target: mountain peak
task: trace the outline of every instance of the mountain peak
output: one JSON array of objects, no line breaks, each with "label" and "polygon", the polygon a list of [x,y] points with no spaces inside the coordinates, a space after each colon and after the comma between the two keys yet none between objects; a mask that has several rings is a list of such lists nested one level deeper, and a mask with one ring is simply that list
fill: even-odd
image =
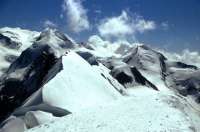
[{"label": "mountain peak", "polygon": [[[47,28],[40,32],[34,32],[18,28],[4,28],[0,30],[0,70],[3,74],[0,79],[0,113],[0,120],[4,121],[0,125],[0,131],[14,131],[22,128],[21,132],[27,129],[55,120],[59,125],[52,124],[53,127],[60,127],[60,122],[56,118],[70,114],[62,119],[71,121],[67,124],[75,125],[75,131],[82,131],[83,125],[86,126],[86,130],[90,131],[91,125],[94,122],[94,131],[97,129],[102,130],[102,127],[107,127],[108,131],[112,128],[116,128],[116,131],[130,131],[130,126],[132,126],[131,131],[144,131],[148,130],[157,131],[175,131],[190,131],[191,127],[198,131],[200,119],[197,115],[196,109],[200,103],[200,82],[199,78],[200,73],[198,68],[192,65],[187,65],[181,62],[167,60],[164,55],[148,46],[138,43],[131,44],[125,41],[110,42],[103,39],[97,35],[92,36],[88,41],[87,44],[77,45],[70,37],[54,28]],[[68,125],[63,124],[63,130],[71,131]],[[41,128],[48,125],[45,125],[32,130],[44,131]],[[77,122],[72,122],[71,118],[75,117]],[[91,123],[85,122],[88,117]],[[188,105],[189,100],[192,99],[192,103]],[[122,112],[124,116],[118,117]],[[76,117],[77,113],[82,116]],[[130,102],[127,100],[129,95]],[[47,127],[46,131],[50,131]],[[182,126],[180,129],[180,122]],[[150,128],[143,128],[147,126]],[[154,120],[155,118],[160,120]],[[107,121],[105,126],[105,120]]]}]

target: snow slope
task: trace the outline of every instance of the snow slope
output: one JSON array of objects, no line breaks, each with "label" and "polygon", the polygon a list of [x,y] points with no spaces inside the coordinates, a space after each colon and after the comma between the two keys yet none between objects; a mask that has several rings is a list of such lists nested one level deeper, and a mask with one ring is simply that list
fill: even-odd
[{"label": "snow slope", "polygon": [[[186,97],[182,96],[175,90],[178,81],[181,88],[188,87],[189,92],[194,92],[196,99],[200,99],[199,88],[200,85],[198,77],[200,72],[197,67],[191,74],[188,74],[188,67],[195,68],[194,66],[181,63],[168,61],[162,54],[144,45],[138,44],[134,46],[124,42],[111,42],[102,40],[99,36],[92,36],[86,45],[78,46],[66,36],[58,31],[49,29],[42,32],[42,33],[25,30],[18,28],[1,28],[0,33],[12,40],[8,45],[4,45],[4,37],[0,38],[2,39],[0,47],[0,67],[3,72],[12,62],[8,60],[19,56],[21,52],[34,43],[33,48],[44,45],[49,45],[56,57],[56,63],[45,63],[45,66],[49,64],[54,65],[44,72],[44,78],[38,82],[42,81],[42,85],[37,87],[37,91],[27,98],[21,107],[17,108],[5,122],[1,126],[0,132],[21,132],[32,127],[36,127],[26,131],[31,132],[53,132],[57,131],[66,132],[89,132],[97,131],[106,132],[113,131],[117,132],[121,131],[130,132],[134,131],[139,132],[196,132],[200,131],[200,107],[197,103],[193,102]],[[136,68],[146,80],[153,84],[159,90],[156,91],[139,83],[135,85],[125,85],[125,88],[112,74],[112,69],[103,65],[103,60],[110,60],[118,60],[109,67],[120,68],[120,72],[125,70],[125,73],[131,73],[123,66],[128,64],[128,68]],[[31,67],[30,77],[37,73],[38,68],[41,67],[40,62],[47,61],[51,61],[52,57],[46,57],[46,52],[40,60],[37,67]],[[26,66],[20,71],[15,67],[12,69],[14,77],[19,78],[25,73],[28,66]],[[171,79],[169,83],[173,82],[172,88],[166,85],[167,76]],[[27,83],[28,88],[33,87],[33,80]],[[37,48],[34,53],[43,52],[42,48]],[[29,57],[25,56],[24,63],[31,60]],[[193,53],[192,61],[199,54]],[[19,44],[19,49],[15,48],[11,45]],[[15,89],[19,86],[9,85]],[[27,76],[22,82],[27,82]],[[35,55],[31,51],[30,56]],[[139,74],[135,74],[135,76],[130,76],[133,78]],[[17,63],[16,66],[22,66]],[[37,76],[32,79],[38,79]],[[11,96],[12,99],[18,102]]]},{"label": "snow slope", "polygon": [[164,95],[160,93],[145,87],[140,87],[132,89],[130,92],[129,90],[130,96],[128,97],[124,97],[123,99],[107,104],[107,105],[88,110],[89,109],[79,112],[75,113],[57,120],[52,121],[47,124],[42,125],[38,127],[29,130],[26,132],[56,132],[54,131],[65,132],[69,131],[72,132],[107,132],[111,131],[118,132],[134,132],[132,131],[139,132],[193,132],[198,130],[194,125],[192,120],[190,116],[186,115],[181,108],[186,107],[185,104],[182,104],[179,98],[175,96],[169,95]]},{"label": "snow slope", "polygon": [[101,73],[96,70],[88,63],[82,58],[78,55],[72,51],[62,57],[63,70],[59,73],[56,76],[56,77],[51,80],[43,87],[43,91],[42,93],[44,102],[48,104],[66,109],[72,112],[79,111],[85,108],[89,108],[93,106],[104,104],[113,100],[115,100],[121,97],[121,95],[101,74]]},{"label": "snow slope", "polygon": [[[69,49],[74,47],[74,45],[65,35],[61,33],[56,30],[46,29],[48,30],[43,31],[40,35],[36,37],[31,46],[22,52],[20,56],[15,60],[1,77],[0,90],[0,94],[1,98],[0,99],[1,110],[0,115],[0,120],[4,120],[6,118],[17,108],[22,105],[27,98],[28,98],[45,84],[45,82],[53,78],[57,73],[60,69],[52,74],[50,78],[47,78],[46,75],[49,71],[57,62],[62,55]],[[5,39],[6,44],[11,44],[16,45],[8,38],[3,36],[2,38]],[[10,46],[13,47],[15,46]]]},{"label": "snow slope", "polygon": [[[7,131],[9,130],[9,125],[18,121],[22,119],[22,123],[16,125],[10,130],[14,129],[20,128],[25,125],[25,129],[34,127],[38,125],[43,124],[57,117],[58,117],[72,113],[81,111],[85,109],[90,109],[97,106],[102,106],[108,103],[116,100],[122,98],[121,92],[123,88],[121,85],[105,72],[106,68],[102,66],[101,68],[91,66],[88,62],[72,51],[68,51],[68,53],[61,58],[48,72],[46,78],[52,78],[49,82],[27,99],[23,105],[15,110],[11,115],[16,118],[13,120],[9,120],[10,117],[5,121],[2,129],[0,130]],[[60,71],[56,76],[54,74]]]}]

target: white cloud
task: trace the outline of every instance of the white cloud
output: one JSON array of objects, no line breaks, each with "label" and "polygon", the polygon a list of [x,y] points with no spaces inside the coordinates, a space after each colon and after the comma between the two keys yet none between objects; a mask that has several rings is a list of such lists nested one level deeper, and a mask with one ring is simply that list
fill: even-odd
[{"label": "white cloud", "polygon": [[121,15],[119,16],[112,17],[108,18],[102,20],[98,26],[98,30],[101,36],[104,37],[124,37],[128,35],[133,35],[133,36],[137,33],[143,33],[146,31],[150,30],[154,30],[156,27],[156,25],[154,21],[149,21],[145,20],[141,17],[137,16],[138,17],[131,17],[128,15],[126,11],[122,11]]},{"label": "white cloud", "polygon": [[119,51],[123,53],[125,52],[133,46],[131,45],[135,45],[133,44],[132,44],[127,41],[120,40],[114,41],[104,40],[106,39],[102,38],[98,35],[94,35],[90,36],[87,42],[87,44],[89,44],[94,50],[95,48],[95,52],[91,51],[92,52],[97,56],[102,57],[109,57],[114,56],[119,57],[120,55],[114,52],[117,51],[117,49],[122,49]]},{"label": "white cloud", "polygon": [[93,45],[97,47],[100,46],[101,47],[105,47],[109,45],[116,45],[118,48],[118,45],[122,45],[120,44],[127,45],[132,45],[132,43],[127,42],[129,41],[123,40],[119,40],[111,42],[112,41],[106,40],[97,35],[93,35],[91,36],[90,36],[87,42],[88,43]]},{"label": "white cloud", "polygon": [[101,36],[117,36],[115,37],[123,35],[132,34],[134,32],[130,27],[132,26],[130,21],[126,12],[122,12],[122,14],[120,16],[108,18],[101,21],[100,25],[98,26],[98,30]]},{"label": "white cloud", "polygon": [[45,28],[50,28],[48,27],[52,28],[56,28],[58,26],[56,24],[49,20],[45,20],[43,24]]},{"label": "white cloud", "polygon": [[64,0],[63,6],[62,6],[65,13],[67,17],[68,26],[70,29],[72,31],[76,33],[80,32],[84,30],[89,29],[89,25],[90,25],[88,20],[87,13],[86,9],[82,6],[82,4],[80,0]]},{"label": "white cloud", "polygon": [[141,33],[142,33],[149,30],[154,30],[156,27],[156,25],[154,21],[147,21],[143,19],[139,18],[137,20],[136,18],[135,25],[135,30]]},{"label": "white cloud", "polygon": [[93,45],[97,47],[97,46],[101,46],[102,47],[106,45],[110,44],[112,43],[106,40],[103,40],[100,36],[96,35],[93,35],[89,37],[88,42],[88,43]]},{"label": "white cloud", "polygon": [[176,53],[172,53],[161,50],[159,51],[162,53],[170,60],[175,61],[179,61],[187,64],[194,65],[198,67],[200,67],[200,54],[198,52],[194,51],[190,51],[189,49],[187,49],[183,50],[180,54]]}]

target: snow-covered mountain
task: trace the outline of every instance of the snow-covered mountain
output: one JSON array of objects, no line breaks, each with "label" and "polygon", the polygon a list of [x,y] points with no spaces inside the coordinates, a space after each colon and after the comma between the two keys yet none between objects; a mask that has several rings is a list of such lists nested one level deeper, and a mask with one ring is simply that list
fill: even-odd
[{"label": "snow-covered mountain", "polygon": [[200,71],[198,67],[191,64],[186,64],[182,62],[169,59],[163,54],[143,44],[131,44],[124,42],[119,42],[111,43],[102,39],[98,36],[93,36],[84,44],[79,45],[64,34],[54,29],[47,29],[41,32],[37,32],[16,28],[2,28],[0,31],[0,49],[1,59],[0,67],[1,71],[0,84],[0,117],[1,123],[0,128],[0,132],[22,132],[26,131],[33,132],[42,132],[68,131],[75,132],[102,131],[100,132],[117,131],[158,132],[162,131],[171,132],[200,132],[200,81],[199,79]]},{"label": "snow-covered mountain", "polygon": [[21,53],[23,51],[29,47],[33,42],[36,37],[39,36],[40,33],[35,31],[31,31],[23,29],[17,28],[12,28],[6,27],[0,29],[0,44],[1,42],[0,49],[0,62],[1,60],[0,67],[0,75],[2,75],[5,70],[6,72],[6,70],[9,66]]}]

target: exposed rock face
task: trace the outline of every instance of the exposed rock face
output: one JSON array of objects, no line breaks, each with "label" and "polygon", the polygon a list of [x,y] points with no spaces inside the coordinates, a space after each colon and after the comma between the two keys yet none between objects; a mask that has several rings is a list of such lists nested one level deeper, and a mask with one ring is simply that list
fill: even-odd
[{"label": "exposed rock face", "polygon": [[0,68],[0,76],[2,76],[8,69],[8,68],[10,65],[12,63],[17,59],[24,50],[31,46],[36,37],[39,35],[39,32],[31,31],[18,28],[10,28],[6,27],[0,29],[0,61],[1,59]]},{"label": "exposed rock face", "polygon": [[142,45],[141,46],[137,46],[131,50],[124,56],[123,61],[129,65],[131,66],[135,66],[137,69],[150,72],[154,74],[158,73],[166,83],[167,86],[172,88],[173,90],[177,91],[182,95],[186,96],[188,95],[192,95],[197,102],[199,102],[200,93],[199,91],[200,85],[198,77],[200,75],[199,68],[195,66],[182,63],[183,62],[175,62],[168,60],[165,56],[158,52],[153,50],[146,46]]},{"label": "exposed rock face", "polygon": [[193,65],[189,65],[181,62],[169,62],[167,61],[165,62],[167,67],[168,67],[168,69],[173,67],[176,68],[188,69],[192,69],[195,70],[199,69],[199,68]]},{"label": "exposed rock face", "polygon": [[111,75],[119,81],[119,83],[120,83],[126,87],[126,85],[131,84],[134,86],[135,85],[137,85],[134,79],[134,77],[132,73],[130,68],[128,67],[120,67],[122,68],[117,68],[111,71]]},{"label": "exposed rock face", "polygon": [[21,107],[15,110],[13,114],[12,112],[12,115],[17,117],[24,116],[27,112],[32,111],[43,111],[48,113],[52,113],[55,117],[61,117],[69,114],[72,113],[64,109],[48,105],[49,104],[43,104],[45,103],[37,105],[26,107],[28,106],[24,107]]},{"label": "exposed rock face", "polygon": [[127,52],[127,53],[123,58],[123,62],[124,62],[131,66],[135,67],[139,69],[146,70],[151,72],[155,72],[156,73],[161,74],[161,77],[164,77],[164,73],[166,72],[166,68],[165,63],[166,58],[160,53],[155,51],[144,45],[139,45],[135,47],[134,47]]},{"label": "exposed rock face", "polygon": [[154,84],[149,81],[146,77],[141,74],[140,70],[151,74],[156,74],[160,75],[160,79],[164,81],[167,86],[168,87],[169,87],[173,90],[177,91],[182,95],[186,96],[190,95],[194,98],[196,102],[199,102],[200,98],[200,82],[198,78],[200,74],[199,69],[198,67],[191,65],[185,64],[181,62],[176,62],[168,60],[165,56],[158,52],[153,50],[150,48],[144,45],[139,45],[134,47],[133,47],[128,51],[126,53],[122,58],[118,59],[110,57],[111,58],[102,59],[101,62],[102,63],[111,70],[111,75],[115,78],[123,85],[127,88],[130,87],[141,85],[145,85],[153,88],[157,90],[158,90]]},{"label": "exposed rock face", "polygon": [[[21,105],[28,97],[39,89],[46,82],[51,79],[46,77],[46,76],[50,70],[58,61],[62,54],[64,54],[67,50],[68,48],[72,48],[73,46],[72,42],[65,37],[60,33],[56,31],[50,30],[46,30],[48,31],[43,32],[40,36],[34,43],[31,47],[24,51],[22,53],[18,59],[13,63],[11,65],[7,71],[2,77],[1,79],[0,92],[1,99],[0,101],[2,109],[1,108],[0,117],[2,120],[5,115],[5,117],[17,107]],[[56,75],[58,73],[54,72],[55,73],[50,76],[52,77]],[[61,71],[62,67],[60,67]]]},{"label": "exposed rock face", "polygon": [[47,29],[41,33],[39,37],[36,38],[36,42],[42,44],[46,44],[50,45],[55,49],[53,50],[57,50],[61,52],[62,50],[67,49],[71,49],[75,48],[76,45],[69,39],[63,34],[57,30],[51,29]]},{"label": "exposed rock face", "polygon": [[199,77],[200,75],[200,71],[196,66],[188,65],[183,63],[177,62],[179,63],[175,62],[177,63],[168,64],[168,70],[166,80],[167,85],[173,89],[177,90],[181,95],[186,96],[190,95],[194,98],[196,102],[200,103],[200,81]]},{"label": "exposed rock face", "polygon": [[[1,105],[4,110],[0,113],[5,116],[7,112],[12,112],[13,109],[21,105],[23,101],[39,88],[40,88],[45,80],[44,79],[45,76],[51,68],[56,62],[58,58],[56,58],[50,47],[48,45],[44,45],[42,46],[32,47],[23,52],[19,58],[12,64],[6,73],[3,77],[2,81],[0,94],[2,98],[1,99],[1,103],[5,102],[5,105]],[[6,106],[12,107],[10,108],[6,108]]]},{"label": "exposed rock face", "polygon": [[119,83],[120,83],[126,88],[128,88],[141,85],[147,86],[153,88],[153,89],[158,90],[158,89],[141,74],[136,67],[132,67],[128,65],[120,60],[110,58],[109,61],[104,60],[104,61],[101,62],[112,71],[109,73],[115,78],[117,79]]},{"label": "exposed rock face", "polygon": [[8,48],[13,49],[19,49],[22,44],[18,42],[12,41],[9,37],[5,36],[2,34],[0,34],[0,44]]},{"label": "exposed rock face", "polygon": [[[166,85],[167,90],[171,89],[180,94],[180,101],[183,96],[190,96],[198,103],[200,103],[200,71],[198,67],[180,62],[173,62],[169,60],[162,54],[144,45],[107,45],[106,43],[91,45],[84,44],[79,47],[63,34],[56,30],[47,29],[38,36],[31,36],[29,41],[24,41],[21,43],[14,40],[18,40],[19,35],[11,32],[4,32],[2,35],[0,29],[0,51],[6,49],[17,52],[12,55],[10,51],[3,56],[3,61],[7,62],[7,66],[11,64],[8,69],[4,69],[5,73],[0,77],[0,121],[3,121],[0,126],[0,131],[11,131],[15,129],[20,132],[55,119],[72,113],[91,108],[98,105],[118,100],[127,95],[131,96],[135,86],[136,88],[137,98],[139,97],[146,107],[146,96],[151,96],[153,104],[165,105],[159,102],[161,97],[166,98],[156,93],[162,92],[154,80],[159,81]],[[25,42],[33,42],[31,46],[21,53],[21,48]],[[172,103],[173,97],[171,101],[166,99],[167,105],[178,105]],[[154,75],[159,75],[155,80]],[[180,108],[185,108],[184,103]],[[175,94],[172,96],[179,98]],[[141,109],[146,108],[141,106]],[[14,128],[10,129],[11,125]],[[0,67],[1,69],[6,67]]]},{"label": "exposed rock face", "polygon": [[89,63],[89,64],[94,65],[98,65],[98,62],[96,57],[90,53],[88,52],[78,51],[77,53]]},{"label": "exposed rock face", "polygon": [[[72,51],[70,51],[70,52],[62,57],[62,61],[63,69],[52,79],[45,85],[44,86],[42,90],[43,92],[43,101],[51,105],[58,107],[69,110],[71,113],[76,112],[86,108],[91,108],[91,107],[104,104],[107,101],[113,101],[122,96],[113,86],[107,79],[101,76],[101,72],[95,69],[97,67],[95,67],[91,65],[80,56],[76,53]],[[107,76],[104,73],[105,77]],[[59,98],[59,101],[56,99]]]}]

